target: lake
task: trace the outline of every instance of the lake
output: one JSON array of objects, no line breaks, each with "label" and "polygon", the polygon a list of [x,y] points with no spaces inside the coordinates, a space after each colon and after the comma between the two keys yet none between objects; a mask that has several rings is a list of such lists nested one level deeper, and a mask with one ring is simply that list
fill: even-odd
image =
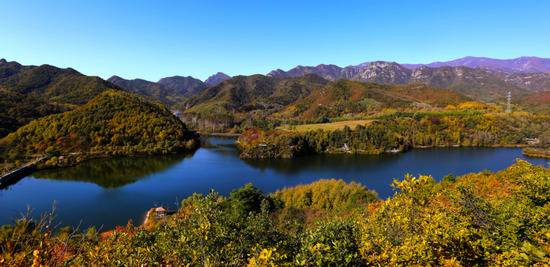
[{"label": "lake", "polygon": [[548,166],[550,159],[524,158],[519,148],[445,148],[413,150],[402,154],[373,156],[359,155],[316,155],[292,159],[262,160],[241,160],[232,138],[208,138],[210,146],[201,148],[191,155],[175,155],[91,160],[75,167],[54,169],[36,172],[4,190],[0,190],[0,224],[10,223],[30,207],[34,216],[50,211],[55,204],[57,221],[62,225],[80,226],[85,228],[91,225],[108,229],[118,225],[125,225],[129,219],[141,224],[146,210],[154,206],[162,205],[174,208],[181,200],[194,193],[207,193],[211,188],[225,195],[234,189],[250,182],[265,192],[272,192],[278,189],[299,184],[312,182],[321,178],[341,178],[347,181],[357,181],[376,191],[381,198],[386,198],[394,194],[390,184],[394,178],[402,178],[406,173],[431,175],[438,180],[449,174],[458,175],[485,170],[497,171],[505,168],[519,158],[527,160],[535,164]]}]

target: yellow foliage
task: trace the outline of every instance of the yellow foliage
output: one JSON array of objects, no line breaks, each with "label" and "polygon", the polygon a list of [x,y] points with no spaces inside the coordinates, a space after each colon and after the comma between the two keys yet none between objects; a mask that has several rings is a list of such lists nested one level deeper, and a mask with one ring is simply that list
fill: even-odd
[{"label": "yellow foliage", "polygon": [[487,109],[487,105],[483,103],[476,101],[467,101],[469,102],[464,102],[457,105],[457,108],[460,109],[477,109],[475,110],[483,109]]}]

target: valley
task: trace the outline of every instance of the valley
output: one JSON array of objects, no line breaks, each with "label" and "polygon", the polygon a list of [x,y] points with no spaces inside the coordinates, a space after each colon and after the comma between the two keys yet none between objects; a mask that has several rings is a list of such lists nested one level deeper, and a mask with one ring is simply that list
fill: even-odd
[{"label": "valley", "polygon": [[340,266],[505,266],[550,267],[550,1],[531,0],[515,1],[417,1],[397,0],[375,1],[241,1],[134,1],[25,0],[0,2],[0,266],[245,266],[249,267]]}]

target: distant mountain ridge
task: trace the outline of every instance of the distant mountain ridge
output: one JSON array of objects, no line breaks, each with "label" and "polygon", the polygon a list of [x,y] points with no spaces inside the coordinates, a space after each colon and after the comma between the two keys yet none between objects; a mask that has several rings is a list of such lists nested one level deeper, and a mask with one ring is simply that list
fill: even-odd
[{"label": "distant mountain ridge", "polygon": [[160,79],[158,82],[153,82],[141,79],[136,79],[130,80],[122,78],[118,76],[112,76],[107,80],[110,82],[129,91],[133,92],[156,99],[167,105],[172,105],[186,98],[207,87],[203,82],[192,77],[173,76]]},{"label": "distant mountain ridge", "polygon": [[109,78],[108,81],[124,89],[154,98],[168,105],[173,105],[185,99],[195,95],[201,91],[208,87],[215,86],[222,82],[231,78],[231,77],[222,72],[218,72],[205,80],[204,82],[191,76],[174,76],[162,78],[156,82],[149,81],[141,79],[135,79],[129,80],[115,75]]},{"label": "distant mountain ridge", "polygon": [[399,64],[395,62],[378,61],[368,62],[353,66],[341,67],[334,65],[298,66],[287,71],[279,69],[270,72],[266,75],[277,78],[287,78],[298,77],[310,74],[315,74],[329,80],[334,81],[342,79],[387,84],[423,83],[431,86],[450,89],[460,92],[472,97],[484,100],[492,100],[502,97],[509,91],[520,94],[532,91],[550,90],[550,59],[531,57],[525,57],[508,60],[502,60],[468,57],[448,62],[439,62],[427,64]]},{"label": "distant mountain ridge", "polygon": [[530,57],[520,57],[512,59],[498,59],[483,57],[476,57],[468,56],[461,58],[444,62],[434,62],[427,64],[401,64],[406,67],[412,70],[421,66],[436,67],[441,67],[445,66],[456,67],[461,66],[473,68],[479,68],[512,73],[518,73],[516,72],[525,73],[550,72],[550,58]]},{"label": "distant mountain ridge", "polygon": [[98,77],[84,75],[71,68],[62,69],[50,65],[32,66],[26,66],[13,61],[9,62],[4,59],[0,59],[0,137],[9,133],[37,118],[70,110],[87,102],[98,94],[110,88],[120,89],[116,86]]},{"label": "distant mountain ridge", "polygon": [[217,72],[217,73],[207,78],[204,82],[206,85],[211,86],[215,86],[224,81],[225,81],[232,78],[226,74],[222,72]]}]

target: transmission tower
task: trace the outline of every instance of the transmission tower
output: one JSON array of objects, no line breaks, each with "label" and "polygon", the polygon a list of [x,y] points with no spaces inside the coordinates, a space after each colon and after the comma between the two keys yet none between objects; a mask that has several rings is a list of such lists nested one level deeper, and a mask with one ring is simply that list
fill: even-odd
[{"label": "transmission tower", "polygon": [[511,91],[509,91],[507,95],[507,104],[506,113],[511,113],[512,109],[511,106],[511,102],[512,98]]}]

